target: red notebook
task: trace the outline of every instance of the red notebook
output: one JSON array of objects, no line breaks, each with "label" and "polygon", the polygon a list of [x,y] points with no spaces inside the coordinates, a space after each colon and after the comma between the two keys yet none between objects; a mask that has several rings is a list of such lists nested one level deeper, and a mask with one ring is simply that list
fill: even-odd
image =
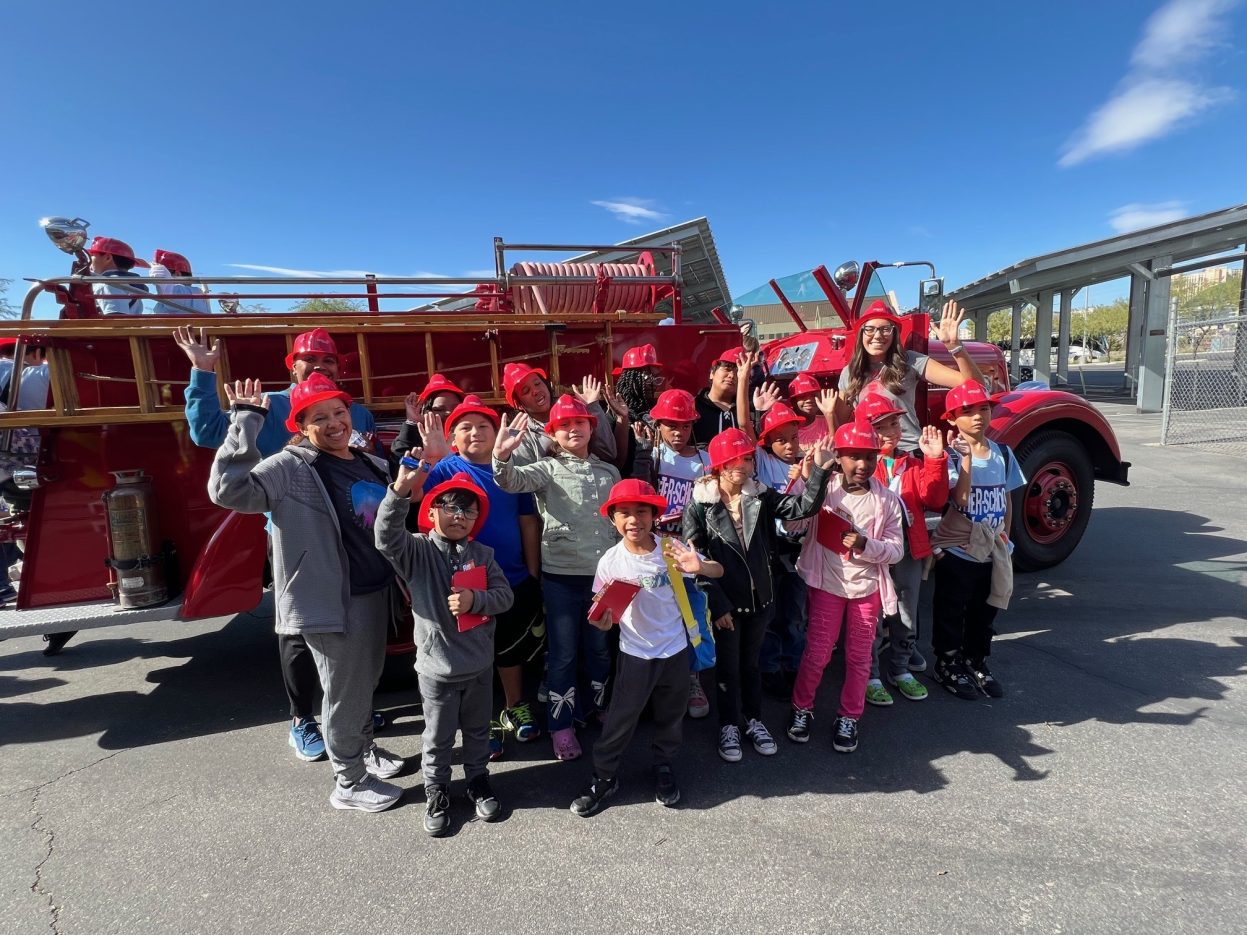
[{"label": "red notebook", "polygon": [[[452,576],[452,586],[479,591],[487,590],[487,568],[483,566],[477,566],[456,572]],[[458,628],[460,632],[466,632],[487,622],[491,616],[468,612],[458,615]]]},{"label": "red notebook", "polygon": [[596,621],[601,619],[607,609],[611,610],[614,622],[618,623],[623,613],[629,606],[642,587],[639,583],[623,580],[616,580],[609,583],[590,607],[588,615],[589,620]]},{"label": "red notebook", "polygon": [[857,531],[851,520],[845,513],[823,507],[817,515],[816,538],[820,545],[839,554],[847,554],[849,550],[843,545],[843,537],[846,532]]}]

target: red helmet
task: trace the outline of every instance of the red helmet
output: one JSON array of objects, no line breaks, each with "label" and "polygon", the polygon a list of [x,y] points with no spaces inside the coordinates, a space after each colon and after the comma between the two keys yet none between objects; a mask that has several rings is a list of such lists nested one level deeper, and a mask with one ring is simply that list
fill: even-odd
[{"label": "red helmet", "polygon": [[834,438],[834,447],[839,452],[853,450],[877,452],[881,450],[881,444],[877,433],[869,422],[860,420],[841,425],[836,431]]},{"label": "red helmet", "polygon": [[170,272],[190,276],[192,272],[189,260],[184,256],[174,252],[157,249],[154,254],[153,262],[166,267]]},{"label": "red helmet", "polygon": [[802,424],[804,420],[788,405],[782,402],[777,402],[767,411],[763,419],[758,445],[763,446],[768,444],[767,437],[770,433],[788,424]]},{"label": "red helmet", "polygon": [[698,417],[695,400],[692,394],[680,389],[671,389],[661,393],[655,404],[650,411],[650,416],[654,421],[693,422],[697,421]]},{"label": "red helmet", "polygon": [[720,468],[732,461],[755,454],[755,446],[746,433],[738,428],[729,428],[715,436],[708,445],[708,451],[711,469]]},{"label": "red helmet", "polygon": [[639,503],[651,505],[659,515],[663,514],[668,506],[667,500],[656,492],[653,486],[645,481],[634,479],[627,479],[617,482],[611,489],[607,499],[600,509],[601,515],[609,519],[614,506],[624,503]]},{"label": "red helmet", "polygon": [[459,396],[461,400],[466,399],[466,393],[442,374],[434,373],[431,377],[428,384],[419,392],[418,401],[422,402],[431,396],[441,393],[451,393]]},{"label": "red helmet", "polygon": [[490,421],[496,431],[501,423],[497,412],[483,403],[477,395],[468,395],[463,400],[450,414],[446,421],[444,426],[446,437],[450,439],[454,426],[465,416],[471,414],[478,414]]},{"label": "red helmet", "polygon": [[522,363],[509,363],[505,366],[503,374],[504,394],[510,406],[516,406],[514,395],[519,386],[532,374],[536,374],[544,380],[549,380],[546,371],[534,368]]},{"label": "red helmet", "polygon": [[130,245],[118,239],[99,236],[96,236],[85,250],[87,254],[120,256],[132,260],[135,266],[149,267],[149,262],[136,257]]},{"label": "red helmet", "polygon": [[892,400],[880,394],[872,392],[861,398],[854,411],[854,419],[868,422],[873,424],[880,420],[890,416],[903,414],[904,410],[896,405]]},{"label": "red helmet", "polygon": [[743,346],[737,346],[721,353],[716,357],[712,363],[712,369],[720,363],[726,363],[734,365],[739,365],[739,358],[744,352]]},{"label": "red helmet", "polygon": [[340,399],[349,407],[352,401],[351,396],[337,387],[329,378],[318,372],[313,372],[302,382],[295,385],[290,391],[291,411],[284,425],[292,433],[300,432],[296,417],[313,405],[323,400],[336,398]]},{"label": "red helmet", "polygon": [[597,419],[595,415],[591,413],[584,403],[570,395],[563,394],[551,408],[545,427],[545,432],[552,435],[555,429],[563,423],[573,419],[583,418],[589,420],[591,427],[596,425]]},{"label": "red helmet", "polygon": [[428,514],[439,496],[453,490],[460,490],[473,494],[477,499],[479,513],[469,533],[469,538],[475,537],[486,521],[489,513],[489,501],[486,492],[474,482],[467,472],[458,472],[450,478],[436,485],[424,494],[421,503],[420,515],[417,520],[418,528],[421,532],[426,534],[432,530],[433,526]]},{"label": "red helmet", "polygon": [[294,340],[292,349],[285,359],[287,369],[293,369],[293,365],[298,355],[312,353],[338,355],[335,342],[326,330],[322,328],[316,328],[311,331],[298,334]]},{"label": "red helmet", "polygon": [[967,380],[947,393],[945,400],[945,411],[942,418],[946,420],[952,420],[959,409],[977,405],[983,403],[994,403],[995,401],[987,392],[981,383],[973,380]]},{"label": "red helmet", "polygon": [[896,314],[889,305],[880,299],[876,299],[871,304],[860,316],[854,327],[854,331],[859,331],[865,322],[873,320],[885,320],[890,322],[896,327],[898,335],[905,323],[903,319]]},{"label": "red helmet", "polygon": [[621,374],[623,370],[645,367],[656,367],[661,369],[663,364],[659,363],[656,350],[652,344],[647,344],[630,348],[624,353],[621,366],[612,370],[615,377]]},{"label": "red helmet", "polygon": [[787,391],[790,400],[794,400],[798,397],[821,392],[823,388],[819,381],[810,374],[803,372],[796,375],[789,383]]}]

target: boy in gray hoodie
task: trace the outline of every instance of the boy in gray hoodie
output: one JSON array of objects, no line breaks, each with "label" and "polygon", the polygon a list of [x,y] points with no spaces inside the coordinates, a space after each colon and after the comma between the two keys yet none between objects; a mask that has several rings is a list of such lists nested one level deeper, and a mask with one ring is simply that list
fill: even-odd
[{"label": "boy in gray hoodie", "polygon": [[[489,516],[487,494],[463,472],[421,494],[430,465],[422,460],[413,469],[407,457],[379,507],[374,528],[376,546],[403,579],[411,595],[418,651],[416,664],[425,722],[422,765],[426,796],[425,831],[436,837],[449,831],[449,785],[455,732],[462,731],[467,795],[481,821],[496,821],[501,810],[488,781],[489,735],[493,697],[494,616],[511,608],[514,595],[490,548],[471,539]],[[423,496],[418,535],[407,532],[405,521],[414,494],[417,501]],[[469,587],[454,582],[455,575],[467,576],[485,569],[484,587]]]}]

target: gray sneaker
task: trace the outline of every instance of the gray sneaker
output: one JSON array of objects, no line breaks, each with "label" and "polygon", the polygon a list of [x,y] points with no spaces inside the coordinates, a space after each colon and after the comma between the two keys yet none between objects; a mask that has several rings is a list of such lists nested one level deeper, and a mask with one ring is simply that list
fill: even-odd
[{"label": "gray sneaker", "polygon": [[911,654],[907,667],[910,672],[921,673],[927,670],[927,662],[923,656],[914,648]]},{"label": "gray sneaker", "polygon": [[389,779],[399,774],[404,768],[406,764],[405,760],[373,743],[369,750],[365,752],[363,759],[367,772],[380,779]]},{"label": "gray sneaker", "polygon": [[337,783],[329,801],[334,808],[360,810],[370,812],[378,812],[389,808],[397,803],[403,791],[400,787],[383,781],[367,773],[362,779],[348,787]]}]

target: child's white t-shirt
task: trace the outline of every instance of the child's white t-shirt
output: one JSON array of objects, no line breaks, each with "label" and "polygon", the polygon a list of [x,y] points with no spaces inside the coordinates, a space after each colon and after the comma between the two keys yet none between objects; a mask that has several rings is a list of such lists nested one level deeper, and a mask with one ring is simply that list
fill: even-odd
[{"label": "child's white t-shirt", "polygon": [[[960,511],[973,522],[982,522],[1004,533],[1004,521],[1009,492],[1024,485],[1026,480],[1011,452],[1007,459],[997,444],[989,440],[989,457],[985,459],[973,457],[968,507]],[[956,485],[960,472],[961,458],[954,449],[949,451],[948,465],[950,489]],[[960,548],[951,547],[950,552],[968,561],[976,561]],[[1014,545],[1011,541],[1008,548],[1011,554]]]},{"label": "child's white t-shirt", "polygon": [[692,456],[681,455],[666,445],[657,445],[654,453],[657,469],[657,492],[667,500],[668,506],[664,519],[656,523],[657,531],[680,535],[682,531],[682,512],[691,501],[694,482],[707,472],[709,461],[704,451],[699,450]]},{"label": "child's white t-shirt", "polygon": [[[595,593],[612,581],[625,580],[636,582],[642,587],[618,622],[620,629],[620,651],[644,660],[668,658],[680,652],[687,644],[684,622],[675,598],[659,539],[655,549],[646,555],[637,555],[627,550],[623,541],[613,545],[599,560],[593,586]],[[686,588],[694,585],[686,577]]]}]

